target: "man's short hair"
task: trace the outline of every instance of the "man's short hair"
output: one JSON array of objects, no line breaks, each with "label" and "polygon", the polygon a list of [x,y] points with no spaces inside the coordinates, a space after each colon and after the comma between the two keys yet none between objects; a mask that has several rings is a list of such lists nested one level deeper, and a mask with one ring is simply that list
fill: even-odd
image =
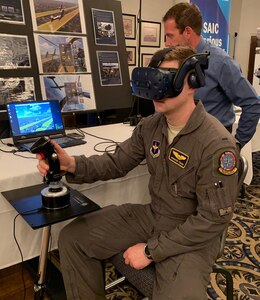
[{"label": "man's short hair", "polygon": [[[193,55],[197,52],[193,47],[189,46],[174,46],[176,47],[172,47],[172,50],[167,52],[164,56],[163,60],[161,61],[170,61],[174,60],[178,61],[179,65],[180,66],[183,62],[185,60],[189,57]],[[159,51],[155,52],[151,60],[151,62],[156,55],[157,57],[159,53],[165,51],[163,50],[157,50]]]},{"label": "man's short hair", "polygon": [[180,32],[182,34],[187,26],[191,27],[196,33],[196,34],[200,35],[201,34],[202,26],[202,16],[200,11],[197,5],[185,2],[182,2],[175,5],[168,10],[163,18],[163,22],[165,22],[170,19],[174,19],[176,23],[176,25]]}]

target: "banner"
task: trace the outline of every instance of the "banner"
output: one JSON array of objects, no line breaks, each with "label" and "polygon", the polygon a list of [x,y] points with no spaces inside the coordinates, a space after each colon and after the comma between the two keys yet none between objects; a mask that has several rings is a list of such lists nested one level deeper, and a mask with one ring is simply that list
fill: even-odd
[{"label": "banner", "polygon": [[199,8],[202,14],[203,21],[202,32],[202,36],[208,41],[215,44],[228,52],[229,44],[229,28],[230,10],[231,0],[191,0],[190,2],[196,4]]}]

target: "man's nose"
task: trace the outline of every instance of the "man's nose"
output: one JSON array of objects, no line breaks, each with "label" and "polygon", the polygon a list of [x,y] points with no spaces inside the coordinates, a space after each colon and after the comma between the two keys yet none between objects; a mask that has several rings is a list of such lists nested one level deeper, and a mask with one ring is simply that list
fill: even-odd
[{"label": "man's nose", "polygon": [[164,40],[166,41],[164,42],[166,47],[170,47],[175,45],[174,44],[171,38],[166,35],[165,34]]},{"label": "man's nose", "polygon": [[165,46],[168,47],[173,46],[172,43],[171,39],[166,36],[165,39]]}]

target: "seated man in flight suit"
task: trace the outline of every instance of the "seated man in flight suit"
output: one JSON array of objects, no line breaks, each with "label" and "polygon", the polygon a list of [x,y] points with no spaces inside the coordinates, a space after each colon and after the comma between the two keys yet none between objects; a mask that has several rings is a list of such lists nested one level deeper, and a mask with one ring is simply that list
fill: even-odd
[{"label": "seated man in flight suit", "polygon": [[[123,177],[145,159],[151,176],[149,186],[151,201],[148,205],[123,203],[119,206],[111,205],[92,213],[79,217],[62,229],[59,239],[59,247],[61,262],[61,267],[68,299],[105,300],[104,279],[102,261],[124,250],[125,263],[136,269],[143,269],[154,260],[156,271],[153,293],[154,300],[176,299],[207,300],[206,290],[219,247],[220,236],[231,220],[236,196],[237,184],[238,153],[235,140],[218,120],[206,112],[201,102],[194,99],[195,90],[204,84],[203,63],[205,56],[197,54],[193,48],[186,46],[162,49],[154,55],[149,67],[135,69],[132,76],[134,93],[152,99],[157,113],[142,120],[134,130],[132,136],[120,144],[113,154],[109,153],[89,157],[83,156],[69,156],[66,151],[53,142],[59,159],[62,170],[66,171],[66,181],[73,183],[91,183],[96,181]],[[49,169],[48,163],[37,153],[39,171],[44,176]]]}]

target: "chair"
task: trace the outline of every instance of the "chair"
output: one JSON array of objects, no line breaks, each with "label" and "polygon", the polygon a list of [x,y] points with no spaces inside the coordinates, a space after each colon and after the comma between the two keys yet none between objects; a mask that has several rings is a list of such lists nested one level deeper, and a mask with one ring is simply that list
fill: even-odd
[{"label": "chair", "polygon": [[[152,299],[153,284],[155,273],[154,263],[141,270],[137,270],[124,263],[123,252],[120,253],[112,257],[110,260],[113,264],[118,272],[124,276],[106,285],[105,289],[107,290],[125,280],[126,279],[138,290],[146,297],[148,297],[143,299]],[[225,277],[226,281],[226,300],[233,300],[233,281],[232,276],[228,270],[225,267],[221,266],[216,262],[213,268],[213,273],[221,273]],[[244,156],[240,156],[240,160],[238,174],[238,183],[237,196],[241,189],[248,170],[248,162]],[[225,242],[227,234],[227,228],[221,236],[221,241],[219,253],[217,258],[221,257],[224,251]]]}]

